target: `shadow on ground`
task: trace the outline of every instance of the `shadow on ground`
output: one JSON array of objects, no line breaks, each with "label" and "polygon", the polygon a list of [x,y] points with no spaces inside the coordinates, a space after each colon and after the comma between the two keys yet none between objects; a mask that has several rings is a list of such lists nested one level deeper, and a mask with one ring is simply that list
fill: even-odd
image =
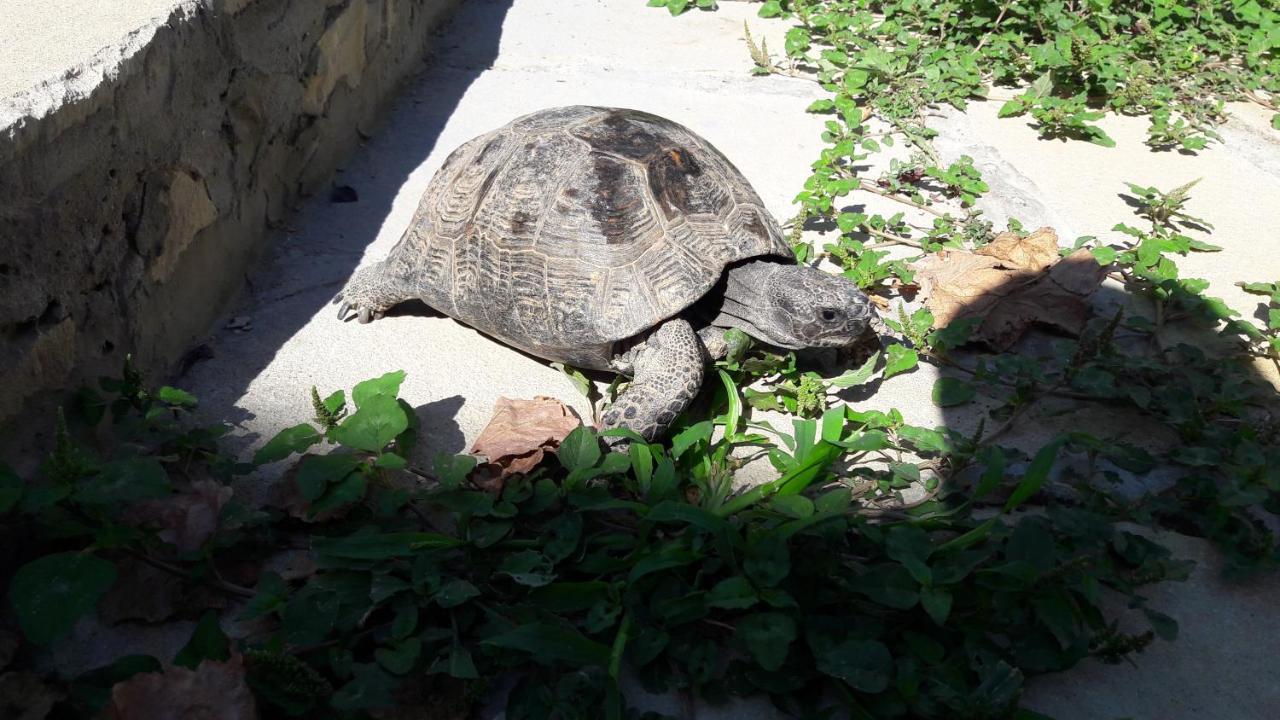
[{"label": "shadow on ground", "polygon": [[[348,179],[341,170],[331,183],[336,190],[330,197],[315,197],[295,216],[275,241],[257,274],[252,276],[226,328],[216,329],[210,343],[197,348],[175,384],[197,389],[205,418],[241,425],[254,417],[238,403],[285,344],[319,314],[338,322],[330,301],[357,267],[368,246],[391,229],[387,227],[388,217],[407,178],[431,156],[446,123],[474,80],[496,60],[504,20],[512,0],[486,0],[464,4],[449,23],[435,32],[441,37],[426,65],[444,80],[421,92],[412,77],[404,85],[415,90],[399,100],[365,148],[379,148],[379,134],[396,125],[394,148],[381,147],[375,175]],[[460,396],[419,405],[417,412],[433,448],[461,453],[465,441],[453,419],[462,403]],[[239,453],[262,441],[255,432],[231,436],[228,448]],[[397,309],[395,315],[432,315],[427,306],[416,303]],[[313,258],[323,256],[323,277],[310,271],[317,263],[292,263],[292,258]],[[310,382],[301,376],[295,386],[304,393]],[[226,351],[234,355],[234,362],[222,361]],[[465,38],[454,26],[466,24]],[[323,364],[327,359],[318,355],[311,360]],[[217,356],[220,362],[201,362]]]}]

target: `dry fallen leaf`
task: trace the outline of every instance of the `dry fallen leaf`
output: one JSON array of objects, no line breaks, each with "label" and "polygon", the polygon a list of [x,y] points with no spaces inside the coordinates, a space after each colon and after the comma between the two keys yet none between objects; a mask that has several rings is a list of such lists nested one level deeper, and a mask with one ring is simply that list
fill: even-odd
[{"label": "dry fallen leaf", "polygon": [[1037,230],[1024,237],[1012,232],[1000,233],[988,244],[976,250],[974,254],[996,258],[1007,268],[1039,273],[1055,264],[1059,260],[1057,234],[1052,228],[1045,227]]},{"label": "dry fallen leaf", "polygon": [[1106,269],[1098,264],[1088,250],[1081,249],[1059,260],[1056,233],[1050,228],[1042,228],[1025,237],[1005,232],[975,253],[960,251],[945,251],[929,256],[915,265],[916,279],[921,285],[923,301],[933,314],[937,327],[944,327],[958,319],[983,318],[970,337],[970,341],[986,343],[997,350],[1007,350],[1034,324],[1047,325],[1070,334],[1079,334],[1090,315],[1087,299],[1097,288],[1106,274]]},{"label": "dry fallen leaf", "polygon": [[482,457],[482,463],[472,472],[472,480],[482,487],[494,491],[500,490],[506,478],[511,475],[528,473],[542,461],[546,451],[555,450],[571,431],[581,425],[581,421],[572,410],[554,398],[539,396],[531,400],[500,398],[495,405],[493,416],[474,444],[471,452]]},{"label": "dry fallen leaf", "polygon": [[194,670],[170,665],[161,672],[141,673],[113,686],[110,701],[103,714],[104,720],[253,720],[257,715],[254,698],[245,680],[245,670],[241,656],[235,655],[225,662],[205,660]]},{"label": "dry fallen leaf", "polygon": [[0,673],[0,717],[9,720],[44,720],[61,697],[63,693],[45,682],[40,676],[31,673],[15,672]]},{"label": "dry fallen leaf", "polygon": [[175,546],[180,552],[191,552],[199,549],[217,530],[220,513],[233,494],[232,488],[212,480],[201,480],[190,483],[189,488],[164,498],[140,502],[131,507],[126,514],[126,521],[132,524],[159,528],[158,537]]}]

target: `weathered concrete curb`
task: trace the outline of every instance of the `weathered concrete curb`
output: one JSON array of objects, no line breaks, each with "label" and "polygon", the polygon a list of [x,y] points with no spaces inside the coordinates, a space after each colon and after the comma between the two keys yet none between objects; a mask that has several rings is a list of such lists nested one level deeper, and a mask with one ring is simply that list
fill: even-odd
[{"label": "weathered concrete curb", "polygon": [[0,388],[0,422],[12,417],[33,395],[118,369],[125,353],[134,353],[142,368],[159,378],[203,334],[237,291],[272,227],[281,223],[299,198],[318,191],[367,134],[403,79],[414,72],[432,45],[431,31],[461,0],[177,0],[166,21],[153,21],[54,81],[0,100]]}]

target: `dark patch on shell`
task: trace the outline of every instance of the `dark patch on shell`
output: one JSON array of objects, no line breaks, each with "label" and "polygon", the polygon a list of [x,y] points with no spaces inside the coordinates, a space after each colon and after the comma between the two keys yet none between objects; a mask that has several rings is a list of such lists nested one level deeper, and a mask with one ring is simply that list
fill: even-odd
[{"label": "dark patch on shell", "polygon": [[638,211],[643,211],[643,200],[634,188],[628,187],[628,167],[624,162],[599,154],[592,154],[592,172],[595,178],[594,196],[590,202],[590,214],[599,226],[609,245],[634,242],[627,220]]},{"label": "dark patch on shell", "polygon": [[645,160],[659,150],[661,144],[658,138],[637,120],[646,119],[645,114],[633,111],[614,110],[607,113],[597,123],[589,123],[574,129],[573,134],[590,144],[595,149],[634,160]]},{"label": "dark patch on shell", "polygon": [[568,188],[563,191],[563,195],[569,198],[576,198],[579,194],[579,190],[576,188]]},{"label": "dark patch on shell", "polygon": [[496,146],[500,145],[504,138],[502,135],[496,135],[488,140],[473,160],[473,164],[478,165],[484,164],[488,155]]},{"label": "dark patch on shell", "polygon": [[527,212],[519,210],[513,213],[510,222],[510,228],[513,233],[520,233],[534,220]]},{"label": "dark patch on shell", "polygon": [[665,217],[669,220],[679,214],[686,214],[696,210],[695,204],[691,202],[690,178],[695,178],[701,175],[702,169],[693,156],[686,149],[674,148],[660,153],[647,163],[647,171],[649,186],[653,196],[658,202]]}]

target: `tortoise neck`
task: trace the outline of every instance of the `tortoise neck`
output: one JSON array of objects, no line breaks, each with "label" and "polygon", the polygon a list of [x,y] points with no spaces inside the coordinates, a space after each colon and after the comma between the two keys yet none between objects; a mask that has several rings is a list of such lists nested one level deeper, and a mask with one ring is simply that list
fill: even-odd
[{"label": "tortoise neck", "polygon": [[715,301],[704,309],[705,324],[726,329],[736,328],[759,340],[767,340],[773,334],[762,330],[776,322],[773,317],[775,306],[770,289],[774,277],[781,265],[771,260],[755,259],[729,268],[726,272],[719,292],[713,293]]}]

